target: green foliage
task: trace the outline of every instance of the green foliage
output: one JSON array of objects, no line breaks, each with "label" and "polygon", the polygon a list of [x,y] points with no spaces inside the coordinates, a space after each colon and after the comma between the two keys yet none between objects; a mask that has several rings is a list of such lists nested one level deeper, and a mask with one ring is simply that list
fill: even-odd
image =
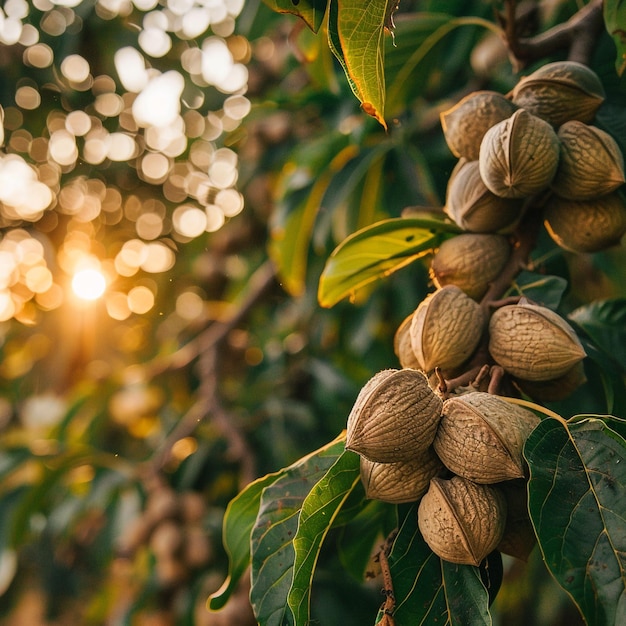
[{"label": "green foliage", "polygon": [[616,54],[615,67],[618,75],[622,76],[626,68],[626,34],[624,28],[626,21],[626,5],[620,0],[607,0],[603,3],[604,19],[607,30],[614,40],[617,49]]}]

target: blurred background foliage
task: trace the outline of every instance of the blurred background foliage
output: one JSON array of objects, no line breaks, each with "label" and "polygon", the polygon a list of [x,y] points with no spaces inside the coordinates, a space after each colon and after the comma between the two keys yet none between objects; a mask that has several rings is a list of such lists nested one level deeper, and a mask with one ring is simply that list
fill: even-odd
[{"label": "blurred background foliage", "polygon": [[[290,16],[277,15],[258,0],[34,0],[6,0],[0,22],[1,103],[4,110],[4,145],[0,163],[0,624],[253,624],[244,587],[223,613],[208,614],[205,598],[222,583],[227,566],[220,539],[222,514],[229,500],[252,479],[285,466],[337,436],[361,386],[376,370],[396,366],[392,338],[396,328],[430,289],[427,263],[415,263],[328,310],[317,305],[317,282],[329,253],[349,234],[384,217],[399,217],[408,206],[439,212],[454,161],[440,133],[439,113],[476,88],[507,92],[517,79],[496,31],[492,2],[402,0],[386,50],[388,132],[361,111],[321,32],[315,36]],[[579,618],[544,570],[535,551],[528,565],[510,561],[496,609],[502,624],[573,624]],[[623,249],[582,257],[552,252],[546,241],[550,272],[571,281],[565,297],[570,310],[596,299],[626,297]],[[340,555],[323,554],[312,610],[319,624],[363,624],[381,603],[378,589],[338,574]],[[575,13],[576,1],[522,3],[530,32],[542,31]],[[602,37],[593,64],[609,89],[608,107],[625,95],[615,73],[613,43]],[[71,289],[72,278],[82,269],[96,270],[107,284],[101,297]],[[345,606],[347,592],[362,601]]]}]

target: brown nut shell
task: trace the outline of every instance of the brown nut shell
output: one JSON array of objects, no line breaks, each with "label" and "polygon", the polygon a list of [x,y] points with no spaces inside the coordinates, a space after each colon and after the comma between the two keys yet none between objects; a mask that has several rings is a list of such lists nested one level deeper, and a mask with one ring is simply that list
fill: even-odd
[{"label": "brown nut shell", "polygon": [[361,390],[349,415],[347,424],[346,449],[356,452],[372,461],[383,463],[390,463],[410,460],[425,453],[432,443],[441,414],[442,400],[432,390],[425,375],[420,371],[409,369],[389,369],[379,372],[367,382]]},{"label": "brown nut shell", "polygon": [[526,440],[539,421],[533,413],[494,395],[482,392],[470,392],[457,397],[451,397],[444,402],[442,416],[433,445],[436,453],[450,471],[472,481],[483,484],[488,484],[525,477],[525,463],[522,452]]},{"label": "brown nut shell", "polygon": [[547,64],[520,80],[513,90],[512,97],[514,103],[557,127],[570,120],[577,120],[587,123],[593,119],[597,110],[604,100],[605,94],[601,81],[595,72],[583,64],[569,61],[560,61]]},{"label": "brown nut shell", "polygon": [[477,160],[481,141],[486,131],[495,124],[509,117],[518,107],[500,93],[492,91],[476,91],[466,96],[451,108],[440,115],[441,123],[446,141],[453,154],[457,157],[463,157],[469,160]]},{"label": "brown nut shell", "polygon": [[444,211],[460,228],[473,233],[492,233],[510,230],[520,218],[522,205],[521,201],[497,196],[486,187],[481,177],[478,161],[467,161],[462,158],[454,169],[448,182]]},{"label": "brown nut shell", "polygon": [[581,360],[571,368],[563,375],[554,379],[543,381],[529,381],[517,378],[513,378],[513,383],[520,391],[536,401],[543,402],[554,402],[562,400],[570,396],[576,389],[584,384],[587,380],[584,368],[584,364]]},{"label": "brown nut shell", "polygon": [[527,494],[527,484],[525,480],[515,480],[499,484],[497,488],[504,495],[507,506],[506,522],[503,536],[497,548],[502,553],[527,561],[531,551],[537,542],[533,526],[528,513]]},{"label": "brown nut shell", "polygon": [[489,325],[489,350],[494,360],[513,376],[531,381],[539,381],[550,380],[563,375],[572,367],[587,355],[571,326],[560,315],[545,307],[524,303],[502,307],[493,312]]},{"label": "brown nut shell", "polygon": [[503,198],[524,198],[538,193],[548,188],[556,173],[559,161],[560,144],[557,136],[550,124],[520,108],[509,118],[493,126],[485,135],[480,147],[479,166],[481,178],[491,192]]},{"label": "brown nut shell", "polygon": [[412,313],[404,319],[396,331],[394,338],[394,352],[398,358],[400,364],[402,368],[420,369],[420,365],[416,357],[411,344],[410,329],[413,315]]},{"label": "brown nut shell", "polygon": [[590,199],[613,192],[625,182],[624,159],[617,143],[612,136],[598,128],[578,121],[568,121],[559,128],[558,135],[561,145],[561,159],[557,173],[551,185],[554,192],[563,198],[580,201]]},{"label": "brown nut shell", "polygon": [[485,317],[482,308],[456,285],[447,285],[433,293],[420,303],[413,315],[410,331],[411,343],[415,355],[423,371],[428,372],[438,367],[447,372],[461,365],[469,358],[478,345],[484,329]]},{"label": "brown nut shell", "polygon": [[496,234],[464,233],[444,241],[432,259],[430,271],[432,279],[437,287],[453,284],[459,287],[474,300],[479,300],[487,290],[490,284],[499,274],[510,256],[510,245],[506,237]]},{"label": "brown nut shell", "polygon": [[626,231],[626,202],[620,192],[614,192],[600,197],[585,201],[568,200],[554,196],[544,210],[544,224],[549,234],[559,247],[575,253],[591,253],[598,252],[619,244]]},{"label": "brown nut shell", "polygon": [[448,562],[478,566],[497,546],[503,535],[506,516],[506,503],[503,495],[496,488],[486,485],[479,485],[461,477],[456,476],[448,480],[437,478],[432,479],[428,491],[423,497],[418,508],[418,525],[424,539],[435,554]]},{"label": "brown nut shell", "polygon": [[360,469],[361,479],[365,489],[366,497],[396,504],[416,501],[420,499],[428,489],[430,480],[439,474],[443,469],[443,464],[431,447],[425,453],[411,460],[392,463],[377,463],[369,460],[364,457],[360,457]]}]

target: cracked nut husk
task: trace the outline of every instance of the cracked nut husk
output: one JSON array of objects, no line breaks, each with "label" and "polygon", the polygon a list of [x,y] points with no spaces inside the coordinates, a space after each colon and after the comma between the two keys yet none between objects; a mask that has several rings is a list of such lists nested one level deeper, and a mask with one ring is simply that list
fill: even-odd
[{"label": "cracked nut husk", "polygon": [[418,501],[426,493],[431,479],[438,475],[443,468],[443,464],[432,448],[428,448],[425,453],[407,461],[402,461],[391,463],[379,463],[371,461],[362,456],[360,458],[360,470],[361,480],[365,488],[366,497],[396,504]]},{"label": "cracked nut husk", "polygon": [[496,234],[464,233],[449,239],[443,242],[433,257],[430,270],[431,276],[436,286],[441,287],[450,284],[456,285],[474,300],[479,300],[486,292],[490,284],[499,274],[510,256],[510,246],[506,237]]},{"label": "cracked nut husk", "polygon": [[478,566],[498,545],[503,535],[506,517],[506,502],[504,496],[495,488],[488,485],[480,485],[459,476],[455,476],[450,479],[435,478],[431,480],[429,489],[422,499],[418,508],[418,525],[423,538],[436,555],[448,562]]},{"label": "cracked nut husk", "polygon": [[613,192],[625,182],[624,159],[618,144],[612,136],[598,128],[578,121],[568,121],[558,129],[558,136],[561,143],[561,157],[558,169],[551,186],[553,191],[562,198],[579,201],[587,200]]},{"label": "cracked nut husk", "polygon": [[413,315],[410,329],[411,345],[421,367],[426,373],[437,367],[444,371],[451,371],[463,364],[472,354],[478,345],[485,326],[485,316],[479,304],[471,298],[455,285],[447,285],[427,296],[419,305]]},{"label": "cracked nut husk", "polygon": [[412,313],[404,319],[396,331],[394,338],[394,352],[398,358],[400,364],[402,368],[420,369],[420,365],[416,357],[411,344],[410,329],[413,315]]},{"label": "cracked nut husk", "polygon": [[346,449],[356,452],[370,460],[382,463],[390,463],[411,460],[425,453],[432,443],[441,414],[442,400],[432,390],[425,375],[421,371],[410,369],[389,369],[379,372],[367,382],[361,390],[349,415],[347,424]]},{"label": "cracked nut husk", "polygon": [[531,381],[541,381],[550,380],[563,375],[572,367],[586,356],[584,349],[571,326],[559,315],[546,307],[527,303],[502,306],[493,313],[489,325],[489,351],[496,362],[508,373],[518,378]]},{"label": "cracked nut husk", "polygon": [[521,79],[512,91],[512,100],[516,105],[545,120],[556,127],[570,120],[577,120],[587,123],[593,119],[597,110],[604,100],[605,94],[601,81],[595,72],[583,64],[569,61],[560,61],[544,65],[528,76]]},{"label": "cracked nut husk", "polygon": [[500,552],[527,562],[530,553],[536,544],[536,538],[533,526],[529,516],[527,500],[527,484],[525,480],[515,480],[499,484],[497,488],[504,495],[507,507],[506,522],[503,536],[497,548]]},{"label": "cracked nut husk", "polygon": [[435,451],[446,467],[455,474],[481,484],[490,484],[525,477],[525,463],[522,452],[527,438],[540,420],[530,411],[494,395],[482,392],[472,392],[444,400],[441,420],[433,444]]},{"label": "cracked nut husk", "polygon": [[479,161],[479,169],[482,180],[490,191],[500,197],[520,199],[536,194],[548,188],[556,173],[559,162],[560,146],[559,140],[551,125],[542,119],[520,108],[509,118],[495,125],[487,131],[481,143]]},{"label": "cracked nut husk", "polygon": [[513,378],[513,383],[520,391],[536,401],[543,402],[554,402],[562,400],[568,397],[578,388],[587,382],[583,361],[579,361],[562,376],[550,380],[542,381],[529,381],[517,378]]},{"label": "cracked nut husk", "polygon": [[474,92],[466,96],[447,111],[441,113],[440,117],[445,139],[452,153],[457,157],[463,157],[471,161],[478,159],[480,144],[486,131],[495,124],[509,117],[518,107],[500,93],[486,90]]},{"label": "cracked nut husk", "polygon": [[617,191],[600,197],[585,201],[568,200],[557,196],[552,197],[544,210],[544,223],[547,231],[558,246],[571,252],[580,253],[591,253],[598,252],[619,244],[626,231],[626,202],[620,192]]},{"label": "cracked nut husk", "polygon": [[461,229],[474,233],[492,233],[511,230],[520,218],[522,205],[520,200],[500,197],[491,192],[482,180],[478,161],[468,161],[462,158],[454,168],[448,182],[444,211]]}]

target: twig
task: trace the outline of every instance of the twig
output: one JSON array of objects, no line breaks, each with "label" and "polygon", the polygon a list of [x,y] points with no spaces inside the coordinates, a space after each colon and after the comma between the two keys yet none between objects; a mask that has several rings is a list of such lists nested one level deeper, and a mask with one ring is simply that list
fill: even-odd
[{"label": "twig", "polygon": [[505,0],[505,14],[503,27],[507,45],[511,55],[515,71],[519,71],[534,60],[544,58],[561,50],[568,50],[568,60],[588,64],[591,54],[603,27],[602,0],[593,0],[582,8],[567,21],[533,37],[522,38],[518,37],[515,18],[515,12],[516,0]]},{"label": "twig", "polygon": [[377,556],[381,567],[381,572],[383,579],[383,593],[385,596],[385,600],[380,610],[384,615],[379,623],[382,626],[395,626],[395,622],[393,615],[396,606],[391,573],[387,556],[397,532],[395,532],[390,535],[382,546]]}]

